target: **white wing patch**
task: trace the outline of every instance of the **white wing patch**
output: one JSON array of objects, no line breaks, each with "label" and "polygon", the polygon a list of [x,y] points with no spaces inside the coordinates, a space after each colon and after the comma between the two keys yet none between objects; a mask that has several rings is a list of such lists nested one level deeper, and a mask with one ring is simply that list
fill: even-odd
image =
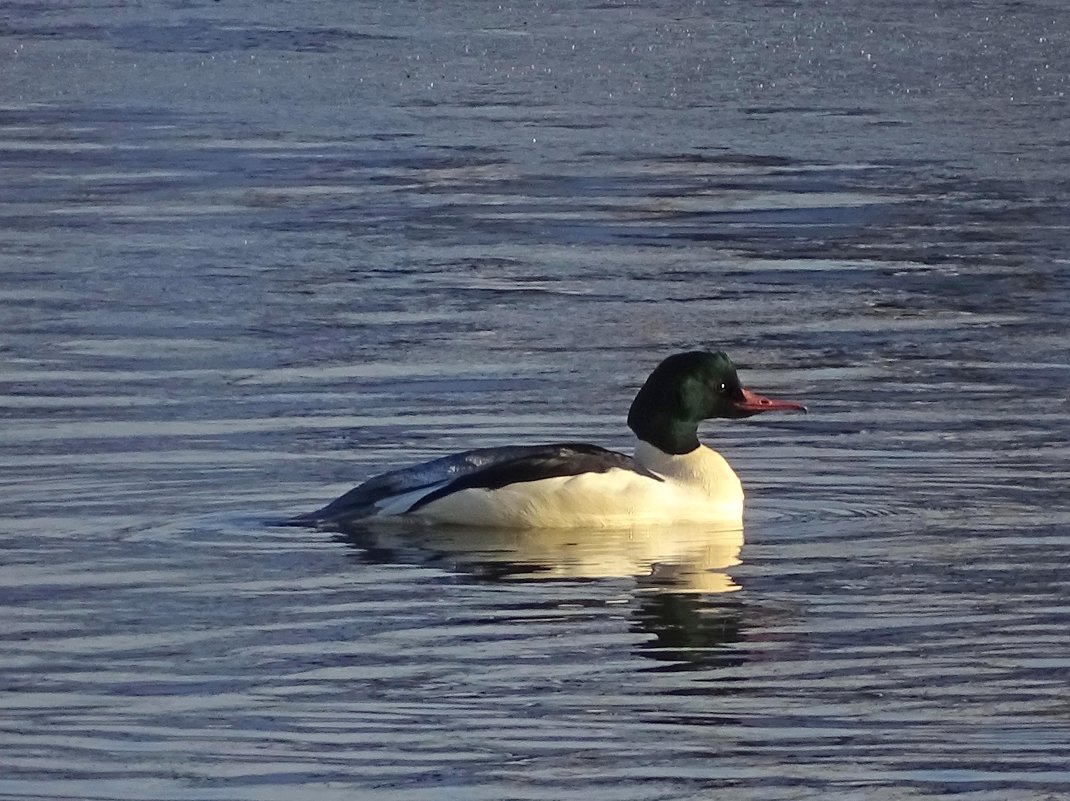
[{"label": "white wing patch", "polygon": [[404,514],[425,496],[442,488],[449,484],[451,480],[446,480],[438,483],[395,495],[388,496],[375,503],[375,516],[395,516]]}]

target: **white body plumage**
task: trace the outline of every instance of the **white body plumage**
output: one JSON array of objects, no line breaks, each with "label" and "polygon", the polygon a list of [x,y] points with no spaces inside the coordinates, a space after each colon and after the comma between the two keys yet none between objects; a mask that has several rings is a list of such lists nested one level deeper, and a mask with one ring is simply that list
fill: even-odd
[{"label": "white body plumage", "polygon": [[[703,445],[686,455],[668,455],[648,443],[639,442],[634,456],[637,463],[661,477],[662,481],[630,470],[620,468],[515,483],[495,489],[477,488],[460,489],[417,508],[406,516],[437,523],[522,528],[614,528],[639,525],[697,522],[739,525],[742,519],[743,493],[739,479],[722,455]],[[406,512],[420,497],[410,493],[384,505],[376,516],[390,516]]]}]

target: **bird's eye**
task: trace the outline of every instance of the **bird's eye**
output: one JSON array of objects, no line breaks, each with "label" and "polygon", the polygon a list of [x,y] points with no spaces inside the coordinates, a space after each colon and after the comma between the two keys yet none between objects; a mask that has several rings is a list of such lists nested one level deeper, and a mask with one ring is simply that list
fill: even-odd
[{"label": "bird's eye", "polygon": [[727,392],[727,387],[726,383],[721,383],[720,386],[720,390],[723,394]]}]

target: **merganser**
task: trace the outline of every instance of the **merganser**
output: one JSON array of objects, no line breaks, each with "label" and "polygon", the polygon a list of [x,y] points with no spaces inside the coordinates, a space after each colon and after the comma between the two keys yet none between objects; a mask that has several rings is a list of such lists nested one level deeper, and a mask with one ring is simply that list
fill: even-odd
[{"label": "merganser", "polygon": [[631,404],[627,423],[638,439],[633,457],[590,444],[574,443],[478,448],[383,474],[366,481],[319,510],[292,520],[296,524],[343,524],[383,518],[414,519],[430,523],[519,528],[614,528],[690,521],[741,526],[744,494],[738,477],[721,454],[698,442],[698,423],[711,418],[742,418],[768,411],[806,410],[802,404],[766,398],[741,387],[734,364],[724,352],[691,351],[666,357],[651,373]]}]

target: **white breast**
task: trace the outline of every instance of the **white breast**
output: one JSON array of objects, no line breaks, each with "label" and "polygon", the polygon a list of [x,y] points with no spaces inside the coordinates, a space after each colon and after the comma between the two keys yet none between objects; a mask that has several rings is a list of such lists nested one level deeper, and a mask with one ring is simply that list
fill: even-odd
[{"label": "white breast", "polygon": [[713,505],[724,506],[738,505],[741,514],[744,495],[740,481],[728,462],[717,452],[703,445],[688,453],[678,455],[666,453],[644,441],[639,441],[635,449],[635,459],[645,468],[681,484],[689,486],[702,493]]}]

